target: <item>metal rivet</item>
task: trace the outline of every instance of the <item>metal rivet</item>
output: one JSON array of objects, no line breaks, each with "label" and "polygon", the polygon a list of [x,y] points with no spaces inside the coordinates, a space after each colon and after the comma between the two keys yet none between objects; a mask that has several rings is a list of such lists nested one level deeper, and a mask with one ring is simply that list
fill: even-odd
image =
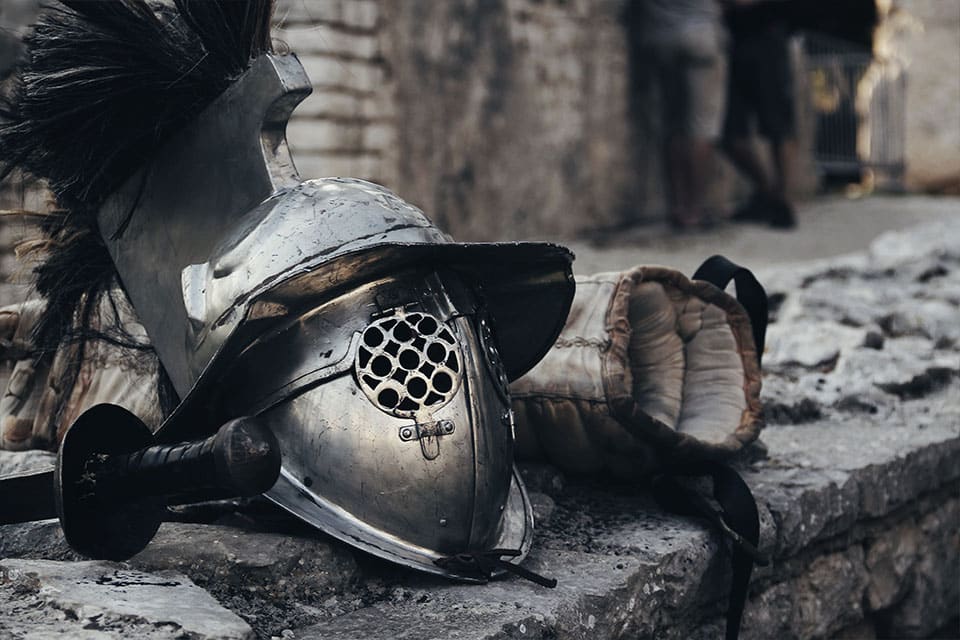
[{"label": "metal rivet", "polygon": [[447,524],[447,519],[443,518],[441,519],[440,519],[439,523],[441,527],[445,527]]},{"label": "metal rivet", "polygon": [[405,439],[409,439],[412,438],[412,433],[413,435],[412,429],[408,428],[405,428],[401,430],[401,438]]}]

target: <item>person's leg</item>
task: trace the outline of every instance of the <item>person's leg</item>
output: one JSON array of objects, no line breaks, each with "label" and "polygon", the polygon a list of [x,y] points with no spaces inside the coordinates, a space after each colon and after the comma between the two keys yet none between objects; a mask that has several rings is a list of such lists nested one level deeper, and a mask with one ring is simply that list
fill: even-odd
[{"label": "person's leg", "polygon": [[672,227],[680,229],[691,227],[697,222],[691,199],[693,190],[692,145],[688,124],[691,106],[689,92],[685,76],[686,70],[680,51],[673,47],[664,52],[660,63],[662,98],[663,155],[666,178],[667,221]]},{"label": "person's leg", "polygon": [[705,222],[705,203],[711,176],[714,152],[712,143],[708,139],[679,135],[674,135],[668,141],[666,147],[666,158],[670,191],[668,214],[668,222],[673,226],[680,229],[696,227]]},{"label": "person's leg", "polygon": [[[728,114],[725,131],[724,150],[731,161],[751,182],[754,192],[751,198],[732,218],[737,221],[769,223],[773,226],[787,228],[795,225],[793,210],[788,198],[792,186],[796,147],[792,139],[793,107],[788,54],[785,40],[764,34],[741,43],[731,55],[732,72],[737,74],[730,83],[737,95],[734,106]],[[769,171],[755,144],[749,138],[749,115],[755,113],[760,135],[770,142],[773,159],[773,176]]]},{"label": "person's leg", "polygon": [[727,158],[734,166],[749,182],[754,192],[766,193],[772,191],[772,183],[762,158],[759,155],[751,137],[751,121],[753,113],[753,84],[755,80],[752,75],[749,52],[742,46],[735,46],[731,48],[729,59],[726,112],[724,121],[721,148]]},{"label": "person's leg", "polygon": [[775,194],[788,203],[792,200],[792,195],[795,183],[797,151],[797,144],[794,138],[787,138],[772,142],[774,165],[776,173],[774,187]]},{"label": "person's leg", "polygon": [[755,192],[767,195],[775,193],[776,189],[762,159],[759,154],[756,146],[749,137],[725,138],[722,144],[723,152],[741,174],[747,178]]},{"label": "person's leg", "polygon": [[667,220],[670,225],[679,228],[691,226],[696,223],[694,216],[690,199],[691,189],[691,143],[688,137],[675,133],[669,134],[664,144],[664,158],[667,177]]},{"label": "person's leg", "polygon": [[677,228],[699,227],[706,219],[705,208],[714,161],[714,141],[719,135],[724,103],[724,67],[719,54],[719,47],[703,41],[678,43],[671,85],[671,102],[666,105],[665,120],[669,124],[668,149],[669,163],[673,177],[670,182],[674,193],[668,221]]},{"label": "person's leg", "polygon": [[689,159],[690,165],[690,206],[694,218],[701,224],[711,221],[711,215],[707,212],[708,197],[716,159],[715,147],[722,128],[726,99],[726,64],[722,52],[720,34],[716,32],[712,38],[706,38],[688,50],[688,92],[691,108],[689,124],[690,138]]},{"label": "person's leg", "polygon": [[788,39],[784,33],[771,32],[762,39],[763,56],[768,62],[766,83],[759,90],[757,107],[758,123],[761,134],[770,141],[773,159],[774,175],[771,183],[772,195],[775,199],[770,219],[771,225],[779,227],[791,227],[795,225],[792,197],[794,187],[797,147],[794,135],[795,127],[793,81]]}]

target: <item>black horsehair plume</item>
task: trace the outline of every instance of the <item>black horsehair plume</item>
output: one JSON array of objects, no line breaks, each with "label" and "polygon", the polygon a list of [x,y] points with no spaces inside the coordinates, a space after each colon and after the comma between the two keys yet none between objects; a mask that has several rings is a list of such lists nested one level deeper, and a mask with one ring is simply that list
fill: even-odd
[{"label": "black horsehair plume", "polygon": [[16,169],[45,181],[55,197],[57,210],[45,217],[46,248],[42,261],[35,270],[37,291],[47,299],[47,312],[34,338],[39,350],[48,354],[66,340],[78,337],[82,347],[98,295],[106,290],[117,274],[97,230],[96,213],[103,201],[137,170],[146,165],[162,143],[210,104],[260,55],[271,50],[270,23],[273,0],[100,0],[63,0],[45,2],[32,33],[25,38],[26,52],[17,69],[13,90],[0,99],[0,180]]}]

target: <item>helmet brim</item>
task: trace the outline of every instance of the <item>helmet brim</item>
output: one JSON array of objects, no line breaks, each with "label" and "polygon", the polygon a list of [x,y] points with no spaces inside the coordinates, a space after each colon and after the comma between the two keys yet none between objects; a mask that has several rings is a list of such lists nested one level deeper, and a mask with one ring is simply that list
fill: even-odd
[{"label": "helmet brim", "polygon": [[475,287],[489,316],[493,321],[501,357],[508,380],[513,381],[531,369],[548,351],[563,328],[573,300],[575,284],[572,272],[573,253],[564,247],[549,243],[518,242],[512,243],[397,243],[372,244],[319,262],[307,261],[253,293],[247,301],[245,317],[221,346],[171,416],[167,418],[155,434],[158,442],[176,442],[212,434],[220,422],[233,416],[218,415],[208,401],[223,372],[249,344],[276,322],[300,314],[306,309],[332,299],[367,282],[412,267],[432,267],[454,269]]},{"label": "helmet brim", "polygon": [[549,243],[518,242],[514,243],[460,243],[438,244],[402,243],[376,244],[338,256],[316,265],[304,264],[278,284],[261,293],[248,314],[249,318],[260,317],[256,304],[270,308],[301,308],[300,300],[312,305],[320,298],[331,298],[366,282],[413,266],[447,268],[457,271],[473,286],[494,325],[500,353],[508,379],[512,382],[531,369],[546,353],[562,330],[573,299],[575,285],[572,273],[573,253],[564,247]]}]

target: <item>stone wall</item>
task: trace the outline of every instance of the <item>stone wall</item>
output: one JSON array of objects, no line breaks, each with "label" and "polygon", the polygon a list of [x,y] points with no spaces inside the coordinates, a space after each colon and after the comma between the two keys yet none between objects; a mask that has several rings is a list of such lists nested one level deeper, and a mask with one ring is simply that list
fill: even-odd
[{"label": "stone wall", "polygon": [[[302,53],[309,73],[319,88],[331,84],[362,100],[349,103],[337,92],[318,91],[296,117],[290,136],[305,176],[350,173],[382,182],[421,207],[445,229],[464,239],[519,238],[544,235],[572,237],[589,230],[640,220],[656,220],[663,216],[663,185],[655,98],[648,87],[637,85],[632,101],[629,39],[623,20],[624,0],[514,0],[430,2],[395,0],[361,0],[351,13],[341,0],[282,0],[281,5],[298,36],[289,38],[293,49]],[[939,0],[903,0],[885,25],[881,53],[906,64],[906,121],[882,125],[905,130],[907,186],[919,189],[950,188],[960,171],[960,5]],[[803,196],[816,190],[817,178],[811,160],[813,129],[810,95],[799,54],[796,81],[801,155],[796,189]],[[715,208],[727,207],[745,187],[726,163],[719,162],[710,199]],[[336,110],[349,104],[353,115]]]},{"label": "stone wall", "polygon": [[[383,183],[425,210],[442,227],[462,239],[513,239],[548,235],[571,238],[592,229],[663,217],[663,191],[654,100],[643,86],[632,102],[628,35],[622,18],[625,0],[461,0],[440,3],[420,0],[278,0],[276,38],[298,54],[314,84],[314,93],[297,109],[288,131],[297,164],[305,178],[347,174]],[[906,148],[909,186],[926,189],[956,182],[960,166],[960,5],[940,0],[903,0],[891,43],[908,66]],[[725,163],[719,163],[711,201],[722,209],[743,186]],[[809,157],[811,130],[803,74],[797,76],[801,147]],[[802,161],[799,192],[810,193],[817,182],[808,161]]]},{"label": "stone wall", "polygon": [[905,16],[903,32],[892,43],[907,67],[907,97],[906,145],[908,186],[915,189],[948,190],[960,193],[960,3],[940,0],[898,0]]},{"label": "stone wall", "polygon": [[527,237],[547,231],[564,235],[617,221],[634,203],[643,202],[642,182],[633,175],[630,161],[631,131],[626,90],[629,75],[625,31],[618,18],[622,3],[602,0],[579,0],[572,2],[516,0],[440,3],[384,1],[386,57],[392,66],[398,112],[400,167],[397,188],[401,194],[422,206],[443,226],[461,238]]},{"label": "stone wall", "polygon": [[[317,90],[294,116],[289,138],[304,177],[348,173],[383,183],[425,210],[440,226],[460,239],[515,239],[548,235],[570,238],[589,230],[663,218],[663,185],[655,91],[641,81],[644,59],[632,56],[623,0],[512,0],[436,2],[393,0],[360,0],[352,10],[342,0],[281,0],[278,21],[284,28],[278,33],[300,55]],[[710,202],[715,209],[723,210],[744,186],[727,163],[718,161]],[[800,162],[799,192],[809,193],[816,184],[809,162]],[[800,122],[800,137],[809,137],[809,123]]]},{"label": "stone wall", "polygon": [[383,58],[381,43],[382,10],[378,0],[280,0],[277,7],[274,36],[278,46],[296,52],[313,83],[313,93],[297,109],[288,129],[298,169],[305,178],[336,175],[358,177],[388,184],[396,183],[396,122],[394,105],[387,81],[389,66]]},{"label": "stone wall", "polygon": [[426,210],[439,225],[463,239],[517,238],[549,232],[564,235],[642,214],[659,182],[653,174],[635,175],[632,132],[626,91],[629,81],[626,36],[620,17],[623,3],[612,0],[456,2],[405,2],[401,0],[321,1],[281,0],[278,11],[279,37],[298,53],[315,86],[314,94],[298,109],[289,129],[289,138],[303,176],[352,175],[384,183]]}]

